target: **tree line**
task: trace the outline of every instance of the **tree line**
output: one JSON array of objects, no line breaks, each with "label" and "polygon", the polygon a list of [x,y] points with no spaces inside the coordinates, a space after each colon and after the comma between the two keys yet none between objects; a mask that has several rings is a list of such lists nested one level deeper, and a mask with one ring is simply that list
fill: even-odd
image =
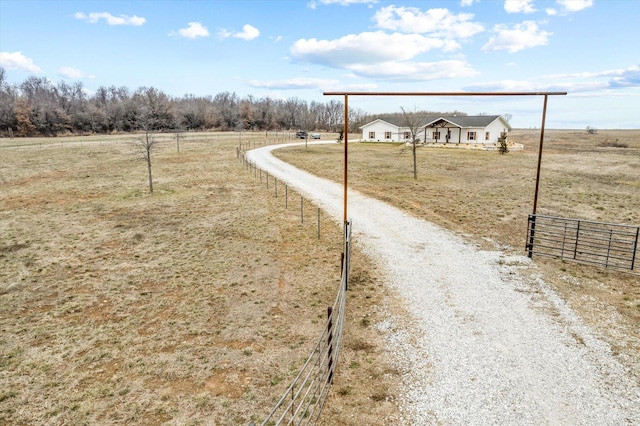
[{"label": "tree line", "polygon": [[[228,91],[206,96],[186,95],[182,97],[173,97],[154,87],[139,87],[135,91],[123,86],[99,87],[94,94],[89,95],[81,82],[68,83],[64,81],[55,84],[45,77],[30,76],[19,84],[8,84],[5,70],[0,67],[0,137],[53,136],[69,134],[104,134],[125,132],[156,131],[250,130],[254,131],[296,129],[337,132],[343,127],[344,115],[344,103],[333,99],[327,102],[305,101],[294,97],[286,99],[258,98],[251,96],[242,97]],[[356,109],[349,109],[350,128],[356,129],[373,117]]]}]

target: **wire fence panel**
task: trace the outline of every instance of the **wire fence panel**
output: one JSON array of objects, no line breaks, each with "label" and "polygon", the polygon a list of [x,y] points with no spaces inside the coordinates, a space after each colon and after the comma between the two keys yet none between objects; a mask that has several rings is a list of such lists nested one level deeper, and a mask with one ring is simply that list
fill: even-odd
[{"label": "wire fence panel", "polygon": [[345,316],[346,294],[349,279],[351,244],[351,221],[346,221],[344,231],[344,241],[340,287],[333,306],[327,308],[327,318],[321,335],[307,360],[296,377],[264,420],[260,425],[305,425],[314,424],[318,421],[331,386],[341,346]]},{"label": "wire fence panel", "polygon": [[620,270],[635,270],[640,227],[624,225],[540,215],[529,215],[528,224],[526,249],[530,258],[534,254],[558,258]]}]

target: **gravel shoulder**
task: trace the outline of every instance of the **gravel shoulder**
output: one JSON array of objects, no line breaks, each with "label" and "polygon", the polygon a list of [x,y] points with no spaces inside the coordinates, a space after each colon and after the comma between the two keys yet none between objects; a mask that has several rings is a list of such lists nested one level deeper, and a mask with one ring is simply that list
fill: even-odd
[{"label": "gravel shoulder", "polygon": [[[399,317],[391,313],[378,327],[385,334],[391,358],[403,375],[399,405],[403,418],[398,424],[496,424],[611,425],[640,424],[640,389],[613,355],[609,346],[599,339],[543,281],[532,274],[528,258],[480,249],[456,235],[374,199],[349,190],[348,216],[353,222],[354,239],[360,248],[379,264],[384,273],[385,283],[397,293],[406,305],[407,316]],[[311,175],[273,157],[270,152],[287,144],[254,149],[246,154],[249,160],[311,199],[337,221],[342,223],[343,185]]]}]

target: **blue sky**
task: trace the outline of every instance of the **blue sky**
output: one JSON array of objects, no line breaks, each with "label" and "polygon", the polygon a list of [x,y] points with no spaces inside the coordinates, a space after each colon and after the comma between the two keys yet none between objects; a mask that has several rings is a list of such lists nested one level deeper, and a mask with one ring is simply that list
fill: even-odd
[{"label": "blue sky", "polygon": [[[246,96],[329,101],[343,98],[322,96],[323,91],[565,91],[570,95],[550,97],[546,125],[550,128],[640,128],[640,47],[640,0],[456,0],[442,1],[326,0],[110,1],[76,0],[0,0],[0,66],[5,68],[9,83],[19,83],[32,74],[54,81],[81,81],[89,94],[101,86],[154,87],[176,97],[191,94],[202,96],[228,91]],[[484,98],[350,97],[349,105],[371,113],[396,112],[404,109],[459,110],[471,114],[511,114],[513,127],[540,127],[543,98]]]}]

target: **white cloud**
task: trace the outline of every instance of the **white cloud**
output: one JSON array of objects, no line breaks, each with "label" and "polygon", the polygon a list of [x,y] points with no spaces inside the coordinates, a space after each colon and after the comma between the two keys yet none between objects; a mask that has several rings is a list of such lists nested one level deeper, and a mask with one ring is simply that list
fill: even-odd
[{"label": "white cloud", "polygon": [[533,0],[505,0],[504,5],[504,9],[509,13],[532,13],[537,10],[533,7]]},{"label": "white cloud", "polygon": [[524,49],[538,46],[547,45],[549,36],[553,33],[540,30],[534,21],[525,21],[520,24],[516,24],[510,28],[506,25],[495,25],[493,31],[498,35],[490,38],[489,42],[481,48],[485,51],[501,51],[505,50],[510,53],[514,53]]},{"label": "white cloud", "polygon": [[437,62],[386,62],[377,64],[373,66],[360,64],[356,64],[348,67],[356,74],[363,77],[402,81],[420,81],[469,77],[479,74],[471,66],[464,61],[458,60],[446,60]]},{"label": "white cloud", "polygon": [[234,34],[233,37],[240,38],[248,41],[256,38],[260,35],[260,31],[256,28],[248,24],[247,24],[243,26],[243,31],[240,33]]},{"label": "white cloud", "polygon": [[372,17],[378,28],[409,33],[433,33],[433,35],[450,38],[465,38],[470,37],[480,32],[484,31],[484,27],[480,24],[471,21],[475,15],[463,13],[457,15],[445,8],[439,8],[429,9],[423,13],[419,8],[411,7],[397,7],[392,5],[381,9]]},{"label": "white cloud", "polygon": [[571,12],[575,12],[591,7],[593,4],[593,0],[556,0],[557,4],[561,5],[566,11]]},{"label": "white cloud", "polygon": [[123,15],[115,16],[107,12],[92,12],[87,15],[81,12],[77,12],[74,16],[75,18],[80,20],[84,20],[90,23],[97,23],[100,19],[104,19],[108,25],[122,25],[141,26],[146,22],[146,18],[135,16],[131,16]]},{"label": "white cloud", "polygon": [[588,92],[606,89],[608,83],[595,81],[579,82],[568,82],[564,83],[548,81],[534,80],[503,80],[499,81],[479,84],[465,88],[465,90],[473,91],[518,92],[566,92],[569,94],[580,92]]},{"label": "white cloud", "polygon": [[347,68],[353,65],[362,65],[375,66],[383,62],[408,60],[419,54],[435,49],[440,49],[447,52],[461,48],[457,42],[428,37],[418,34],[405,34],[397,33],[389,34],[381,31],[356,34],[350,34],[334,40],[302,39],[296,41],[290,49],[291,56],[299,60],[340,68]]},{"label": "white cloud", "polygon": [[59,70],[59,74],[64,77],[66,78],[73,79],[80,79],[87,78],[91,79],[95,78],[95,76],[87,74],[79,70],[69,67],[61,67]]},{"label": "white cloud", "polygon": [[316,9],[319,4],[326,5],[337,4],[343,6],[348,6],[352,4],[373,4],[378,3],[379,0],[313,0],[308,3],[308,7],[312,9]]},{"label": "white cloud", "polygon": [[379,88],[379,85],[373,83],[370,83],[366,84],[353,84],[338,86],[334,88],[330,89],[336,91],[342,89],[340,90],[349,91],[373,91]]},{"label": "white cloud", "polygon": [[460,0],[460,5],[461,7],[465,7],[472,6],[474,2],[474,1],[478,1],[480,0]]},{"label": "white cloud", "polygon": [[247,24],[243,26],[243,31],[241,32],[233,33],[225,29],[219,29],[218,36],[222,38],[228,38],[230,37],[243,39],[248,41],[252,40],[256,38],[260,35],[260,31],[256,28],[251,25]]},{"label": "white cloud", "polygon": [[600,84],[605,85],[609,88],[632,87],[640,87],[640,65],[634,65],[627,68],[608,70],[597,72],[589,72],[562,74],[545,75],[541,78],[552,81],[556,81],[567,80],[569,85],[577,80],[600,80]]},{"label": "white cloud", "polygon": [[208,29],[199,22],[189,22],[187,27],[180,29],[176,32],[172,32],[168,35],[178,35],[186,38],[195,39],[199,37],[207,37],[210,35]]},{"label": "white cloud", "polygon": [[482,83],[464,88],[470,91],[565,91],[572,94],[601,91],[606,91],[610,92],[615,89],[631,87],[640,87],[640,65],[634,65],[624,69],[618,69],[595,72],[589,72],[543,75],[531,80],[502,80],[494,82]]},{"label": "white cloud", "polygon": [[1,66],[9,70],[18,69],[25,70],[33,73],[40,74],[44,72],[41,68],[34,64],[32,59],[24,56],[22,52],[0,52],[0,66]]},{"label": "white cloud", "polygon": [[447,52],[461,48],[455,41],[427,37],[419,34],[386,33],[381,31],[348,35],[334,40],[301,39],[295,42],[290,50],[292,57],[299,60],[350,71],[354,76],[395,81],[420,81],[474,76],[478,73],[463,59],[453,59],[436,62],[428,62],[410,61],[416,56],[434,49],[438,49]]},{"label": "white cloud", "polygon": [[554,16],[558,14],[558,11],[556,9],[552,8],[548,8],[544,11],[550,16]]},{"label": "white cloud", "polygon": [[294,78],[292,79],[264,81],[253,80],[249,81],[249,85],[255,88],[263,88],[277,90],[304,89],[314,89],[323,88],[329,86],[333,86],[339,83],[337,80],[306,78]]}]

